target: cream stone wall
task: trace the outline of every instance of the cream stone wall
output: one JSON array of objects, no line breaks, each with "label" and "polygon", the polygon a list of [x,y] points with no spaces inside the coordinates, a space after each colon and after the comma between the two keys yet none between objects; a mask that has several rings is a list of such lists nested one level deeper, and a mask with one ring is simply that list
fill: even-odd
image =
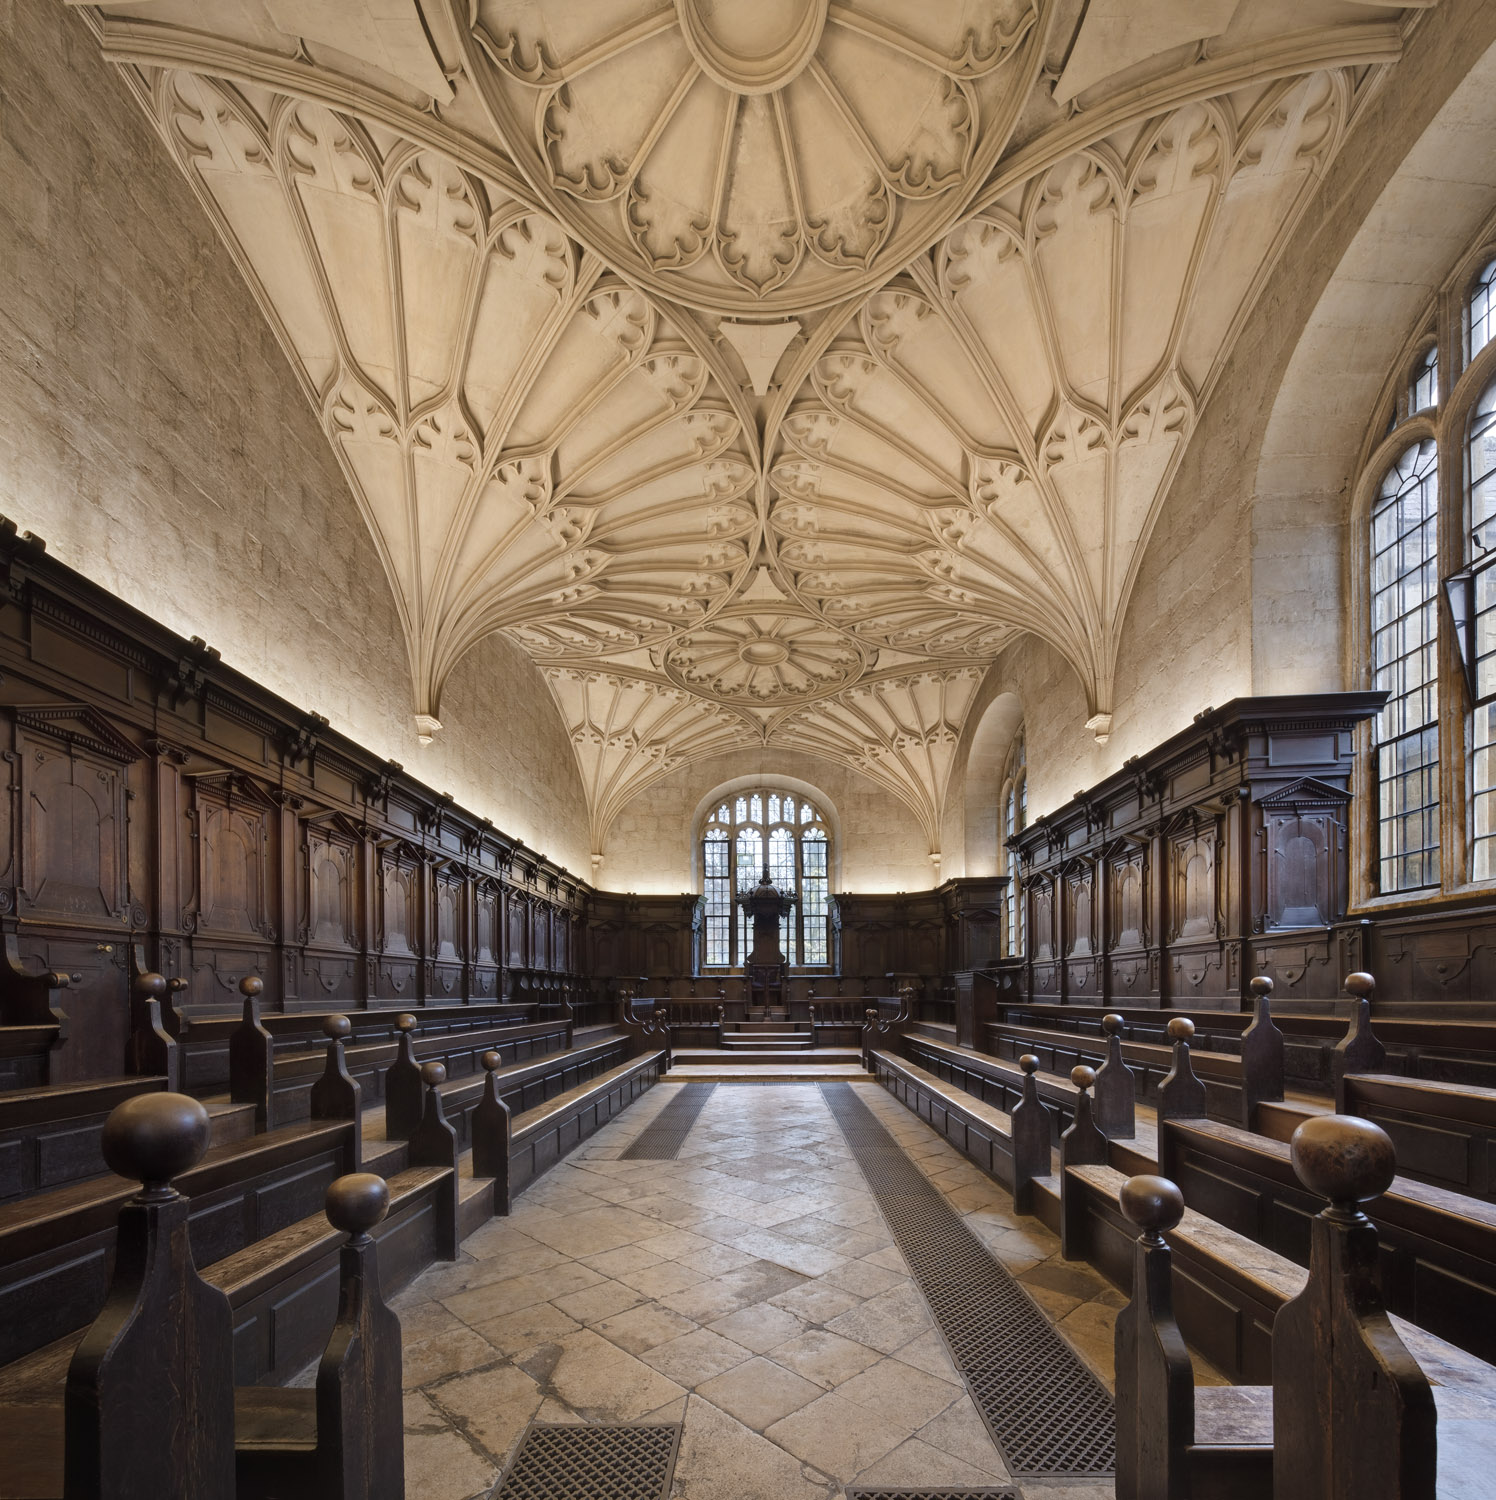
[{"label": "cream stone wall", "polygon": [[783,750],[745,750],[690,763],[643,791],[622,810],[609,835],[596,883],[609,890],[645,893],[690,892],[699,888],[693,861],[693,817],[702,798],[723,783],[745,776],[760,776],[767,783],[781,776],[793,777],[819,792],[835,813],[840,825],[839,874],[833,885],[839,891],[868,892],[929,889],[937,881],[925,838],[914,814],[867,777],[827,759]]},{"label": "cream stone wall", "polygon": [[77,15],[50,0],[0,4],[0,449],[0,511],[45,539],[52,554],[183,635],[201,635],[235,667],[412,773],[585,878],[589,871],[586,805],[569,740],[540,673],[514,644],[491,636],[460,662],[443,698],[444,731],[430,748],[416,743],[407,657],[389,584],[333,455],[258,307],[174,164]]}]

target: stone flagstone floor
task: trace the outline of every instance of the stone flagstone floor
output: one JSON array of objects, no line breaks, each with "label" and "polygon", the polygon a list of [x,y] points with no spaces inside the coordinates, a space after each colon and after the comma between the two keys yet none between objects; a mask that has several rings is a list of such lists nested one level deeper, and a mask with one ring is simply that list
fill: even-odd
[{"label": "stone flagstone floor", "polygon": [[[620,1154],[678,1087],[664,1083],[517,1198],[513,1212],[469,1236],[456,1263],[433,1266],[396,1299],[404,1331],[409,1500],[460,1500],[489,1494],[527,1422],[685,1421],[672,1500],[832,1500],[850,1484],[993,1486],[1007,1475],[838,1128],[814,1084],[718,1087],[674,1162],[622,1161]],[[1111,1383],[1112,1328],[1123,1298],[1094,1271],[1059,1259],[1057,1239],[1034,1220],[1013,1215],[1010,1197],[903,1107],[869,1084],[858,1089],[898,1141],[1101,1376]],[[1025,1500],[1111,1500],[1111,1485],[1029,1485]]]}]

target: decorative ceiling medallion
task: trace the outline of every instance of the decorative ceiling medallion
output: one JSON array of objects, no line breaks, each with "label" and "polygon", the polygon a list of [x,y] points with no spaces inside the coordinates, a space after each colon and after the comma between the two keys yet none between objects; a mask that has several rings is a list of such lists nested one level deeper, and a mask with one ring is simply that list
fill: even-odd
[{"label": "decorative ceiling medallion", "polygon": [[554,209],[612,264],[697,307],[810,310],[854,294],[923,248],[955,219],[1006,143],[1037,63],[1047,0],[959,0],[947,7],[913,9],[871,0],[753,0],[640,0],[539,6],[519,0],[477,0],[468,61],[494,124],[526,169],[555,191]]},{"label": "decorative ceiling medallion", "polygon": [[664,654],[664,667],[670,678],[681,686],[714,699],[746,707],[779,707],[813,700],[838,691],[861,674],[867,663],[862,649],[842,632],[811,618],[798,615],[756,611],[721,615],[678,639]]},{"label": "decorative ceiling medallion", "polygon": [[721,3],[717,0],[676,0],[677,17],[686,47],[705,73],[722,87],[744,95],[766,93],[786,86],[804,70],[820,43],[830,0],[756,0],[750,5]]}]

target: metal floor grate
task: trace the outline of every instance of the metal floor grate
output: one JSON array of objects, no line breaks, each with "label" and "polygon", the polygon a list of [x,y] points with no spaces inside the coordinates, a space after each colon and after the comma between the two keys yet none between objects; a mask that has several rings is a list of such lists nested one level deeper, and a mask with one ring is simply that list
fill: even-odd
[{"label": "metal floor grate", "polygon": [[853,1488],[846,1491],[846,1500],[1022,1500],[1020,1492],[1012,1487],[969,1489],[927,1488]]},{"label": "metal floor grate", "polygon": [[679,1424],[638,1426],[532,1425],[526,1431],[502,1480],[492,1493],[489,1500],[663,1500],[669,1492],[681,1431]]},{"label": "metal floor grate", "polygon": [[1010,1473],[1016,1478],[1111,1476],[1115,1460],[1115,1421],[1112,1398],[1005,1268],[993,1257],[848,1084],[821,1084],[822,1094],[854,1154]]},{"label": "metal floor grate", "polygon": [[672,1160],[676,1158],[701,1110],[717,1085],[713,1083],[686,1083],[620,1155],[620,1159]]}]

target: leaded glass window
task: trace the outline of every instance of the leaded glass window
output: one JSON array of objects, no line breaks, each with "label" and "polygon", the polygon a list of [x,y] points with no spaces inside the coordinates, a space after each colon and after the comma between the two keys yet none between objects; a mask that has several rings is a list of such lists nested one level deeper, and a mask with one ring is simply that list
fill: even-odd
[{"label": "leaded glass window", "polygon": [[1005,896],[1005,929],[1008,955],[1021,956],[1024,951],[1024,908],[1020,888],[1020,863],[1014,839],[1025,827],[1027,799],[1026,782],[1026,757],[1021,730],[1009,754],[1008,773],[1004,780],[1003,803],[1002,807],[1004,868],[1008,881]]},{"label": "leaded glass window", "polygon": [[1474,698],[1471,765],[1472,879],[1496,879],[1496,385],[1494,381],[1481,393],[1469,420],[1467,455],[1467,497],[1473,596],[1472,685]]},{"label": "leaded glass window", "polygon": [[1438,353],[1437,346],[1429,349],[1415,365],[1409,385],[1409,410],[1410,414],[1430,409],[1436,406],[1439,398],[1438,385]]},{"label": "leaded glass window", "polygon": [[766,788],[740,794],[720,804],[708,820],[702,836],[704,914],[702,963],[709,968],[742,967],[752,946],[751,923],[736,901],[758,884],[765,867],[776,887],[798,895],[797,904],[782,921],[780,939],[788,962],[798,967],[827,966],[830,962],[830,838],[824,817],[812,802],[795,794]]},{"label": "leaded glass window", "polygon": [[1371,607],[1373,683],[1390,694],[1374,728],[1377,761],[1380,884],[1383,892],[1412,890],[1439,884],[1439,763],[1437,648],[1437,446],[1431,438],[1408,448],[1389,470],[1380,489],[1371,517]]},{"label": "leaded glass window", "polygon": [[1477,279],[1469,301],[1469,349],[1472,360],[1496,334],[1496,260],[1492,260],[1484,268]]}]

